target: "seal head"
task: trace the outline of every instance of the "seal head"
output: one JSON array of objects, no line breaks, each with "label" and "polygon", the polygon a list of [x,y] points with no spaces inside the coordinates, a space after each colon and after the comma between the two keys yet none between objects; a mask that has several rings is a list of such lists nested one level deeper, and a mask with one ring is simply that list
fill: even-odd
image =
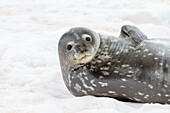
[{"label": "seal head", "polygon": [[80,27],[76,27],[71,29],[62,36],[59,42],[59,46],[58,47],[59,51],[60,59],[65,59],[65,61],[69,67],[74,68],[80,65],[86,64],[87,63],[92,60],[92,59],[95,55],[99,47],[100,43],[100,38],[99,34],[93,31],[86,28]]}]

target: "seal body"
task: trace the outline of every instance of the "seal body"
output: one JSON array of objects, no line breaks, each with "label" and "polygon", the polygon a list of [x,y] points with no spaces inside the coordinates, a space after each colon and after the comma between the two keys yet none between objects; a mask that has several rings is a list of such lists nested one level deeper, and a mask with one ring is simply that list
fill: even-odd
[{"label": "seal body", "polygon": [[[100,39],[100,43],[98,48],[95,54],[91,60],[86,63],[82,64],[79,66],[73,66],[76,68],[70,68],[69,64],[63,59],[62,52],[59,48],[59,54],[63,78],[67,87],[72,94],[76,96],[94,95],[95,96],[104,96],[116,98],[125,101],[128,99],[132,101],[141,102],[156,103],[154,102],[163,103],[170,103],[170,66],[169,68],[170,62],[170,39],[149,39],[138,37],[141,36],[140,31],[136,30],[138,31],[134,34],[128,34],[121,30],[121,35],[118,37],[110,36],[99,34]],[[131,29],[130,31],[135,31],[135,29]],[[129,35],[127,37],[123,35]],[[131,39],[129,38],[131,35]]]}]

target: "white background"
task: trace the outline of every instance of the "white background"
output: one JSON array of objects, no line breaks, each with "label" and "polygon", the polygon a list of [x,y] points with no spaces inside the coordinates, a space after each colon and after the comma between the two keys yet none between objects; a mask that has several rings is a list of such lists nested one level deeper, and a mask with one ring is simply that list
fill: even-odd
[{"label": "white background", "polygon": [[110,34],[116,36],[118,36],[122,25],[129,24],[136,25],[150,38],[170,38],[170,0],[88,0],[84,1],[80,0],[28,0],[0,0],[0,113],[161,113],[170,112],[170,105],[152,104],[138,104],[121,102],[111,98],[107,98],[103,97],[99,98],[90,96],[77,98],[71,95],[66,88],[63,82],[60,70],[57,48],[56,50],[58,41],[62,34],[71,28],[77,26],[87,27],[101,33]]}]

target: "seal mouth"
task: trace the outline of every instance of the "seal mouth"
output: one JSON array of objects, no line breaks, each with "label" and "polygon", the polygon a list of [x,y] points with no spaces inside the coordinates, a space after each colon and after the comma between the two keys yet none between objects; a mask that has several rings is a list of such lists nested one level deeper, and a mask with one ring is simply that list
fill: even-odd
[{"label": "seal mouth", "polygon": [[77,64],[82,63],[86,63],[90,61],[93,57],[94,50],[93,47],[89,47],[91,48],[85,48],[87,49],[83,51],[79,51],[75,53],[73,59],[72,57],[72,61],[73,61]]},{"label": "seal mouth", "polygon": [[84,56],[78,59],[77,58],[73,58],[74,61],[81,61],[89,58],[93,55],[84,55]]}]

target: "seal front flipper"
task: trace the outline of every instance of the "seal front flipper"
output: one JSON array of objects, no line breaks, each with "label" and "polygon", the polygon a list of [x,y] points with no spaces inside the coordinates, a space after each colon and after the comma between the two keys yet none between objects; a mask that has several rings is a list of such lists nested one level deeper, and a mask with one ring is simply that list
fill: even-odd
[{"label": "seal front flipper", "polygon": [[129,38],[134,42],[137,44],[140,44],[143,40],[147,39],[147,36],[138,28],[134,26],[130,25],[124,25],[123,27],[122,25],[120,36],[118,37],[124,38],[128,37]]}]

